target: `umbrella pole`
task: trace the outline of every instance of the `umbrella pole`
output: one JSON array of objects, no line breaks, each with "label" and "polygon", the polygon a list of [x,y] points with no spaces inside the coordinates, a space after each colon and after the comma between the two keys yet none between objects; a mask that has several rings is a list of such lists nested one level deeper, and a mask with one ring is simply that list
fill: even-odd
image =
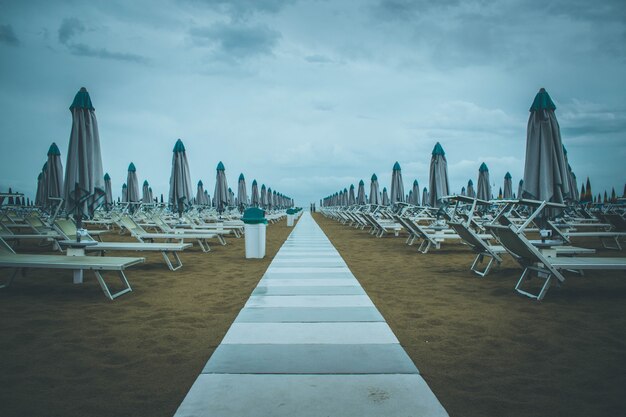
[{"label": "umbrella pole", "polygon": [[[82,218],[80,203],[78,203],[74,214],[77,230],[76,237],[76,241],[78,242],[82,241],[81,240]],[[79,185],[80,184],[76,183],[75,188],[75,199],[80,202],[80,192]]]}]

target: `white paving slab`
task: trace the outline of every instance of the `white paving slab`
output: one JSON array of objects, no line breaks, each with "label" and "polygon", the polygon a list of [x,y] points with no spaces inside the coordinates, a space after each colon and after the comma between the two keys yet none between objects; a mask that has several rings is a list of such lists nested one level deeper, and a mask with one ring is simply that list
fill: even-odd
[{"label": "white paving slab", "polygon": [[260,296],[252,295],[245,304],[245,308],[250,307],[342,307],[370,307],[374,304],[367,295],[308,295],[286,296]]},{"label": "white paving slab", "polygon": [[353,285],[360,286],[358,280],[351,278],[349,279],[310,279],[306,280],[298,279],[262,279],[257,286],[344,286]]}]

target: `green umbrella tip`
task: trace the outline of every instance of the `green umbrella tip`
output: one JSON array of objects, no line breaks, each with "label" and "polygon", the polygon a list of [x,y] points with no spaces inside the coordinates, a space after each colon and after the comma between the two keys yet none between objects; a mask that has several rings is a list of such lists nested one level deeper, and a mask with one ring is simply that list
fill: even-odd
[{"label": "green umbrella tip", "polygon": [[418,181],[415,179],[413,183],[413,186],[418,186]]},{"label": "green umbrella tip", "polygon": [[57,145],[53,142],[49,148],[47,155],[49,156],[53,156],[60,155],[60,151]]},{"label": "green umbrella tip", "polygon": [[255,178],[252,183],[252,185],[257,185],[257,182]]},{"label": "green umbrella tip", "polygon": [[129,165],[128,170],[130,172],[136,172],[136,168],[133,162],[132,161]]},{"label": "green umbrella tip", "polygon": [[519,185],[523,185],[524,183],[523,179],[520,179],[519,184]]},{"label": "green umbrella tip", "polygon": [[242,173],[240,173],[239,180],[240,181],[244,180],[245,178],[244,179],[244,174]]},{"label": "green umbrella tip", "polygon": [[152,188],[150,187],[148,188],[149,192],[152,192]]},{"label": "green umbrella tip", "polygon": [[359,186],[364,186],[364,181],[362,180],[359,181]]},{"label": "green umbrella tip", "polygon": [[488,172],[488,169],[487,165],[483,162],[480,167],[479,170],[479,172]]},{"label": "green umbrella tip", "polygon": [[352,190],[356,189],[355,188],[354,184],[351,184],[350,189]]},{"label": "green umbrella tip", "polygon": [[441,155],[441,156],[445,156],[445,152],[444,152],[443,148],[439,142],[437,142],[433,149],[432,154],[432,156]]},{"label": "green umbrella tip", "polygon": [[377,181],[377,178],[376,174],[373,174],[371,178],[371,181]]},{"label": "green umbrella tip", "polygon": [[197,186],[198,184],[198,188],[199,187],[203,186],[203,184],[202,180],[199,180]]},{"label": "green umbrella tip", "polygon": [[220,161],[217,166],[217,170],[220,171],[225,171],[225,169],[224,164]]},{"label": "green umbrella tip", "polygon": [[42,179],[43,175],[43,174],[41,171],[38,175],[37,179],[40,180]]},{"label": "green umbrella tip", "polygon": [[173,152],[176,153],[185,152],[185,148],[183,143],[181,139],[177,139],[177,140],[173,149]]},{"label": "green umbrella tip", "polygon": [[400,171],[401,169],[400,164],[396,161],[393,167],[393,171]]},{"label": "green umbrella tip", "polygon": [[42,171],[47,171],[48,165],[47,161],[46,161],[43,166],[42,169]]},{"label": "green umbrella tip", "polygon": [[104,178],[105,181],[110,181],[111,178],[110,177],[108,173],[105,173]]},{"label": "green umbrella tip", "polygon": [[426,192],[427,192],[427,187],[424,187],[423,191]]},{"label": "green umbrella tip", "polygon": [[81,87],[79,91],[75,96],[72,104],[69,109],[72,110],[75,108],[83,109],[87,109],[93,111],[96,109],[93,106],[88,92],[85,87]]},{"label": "green umbrella tip", "polygon": [[232,192],[232,190],[229,186],[228,191],[231,192]]},{"label": "green umbrella tip", "polygon": [[343,192],[346,193],[347,193],[348,189],[347,191],[347,188],[344,188]]},{"label": "green umbrella tip", "polygon": [[125,182],[122,187],[123,189],[127,188],[127,184]]},{"label": "green umbrella tip", "polygon": [[512,179],[512,177],[510,173],[508,172],[506,173],[504,178],[508,180],[508,179]]},{"label": "green umbrella tip", "polygon": [[387,190],[386,187],[383,187],[383,192],[385,192]]},{"label": "green umbrella tip", "polygon": [[531,112],[535,111],[544,110],[555,110],[556,107],[551,98],[545,89],[541,88],[537,94],[529,110]]},{"label": "green umbrella tip", "polygon": [[149,184],[147,180],[145,180],[144,179],[143,186],[148,186]]},{"label": "green umbrella tip", "polygon": [[262,185],[261,189],[265,189],[266,188],[265,184],[262,184]]},{"label": "green umbrella tip", "polygon": [[468,182],[468,186],[473,186],[473,181],[470,179]]}]

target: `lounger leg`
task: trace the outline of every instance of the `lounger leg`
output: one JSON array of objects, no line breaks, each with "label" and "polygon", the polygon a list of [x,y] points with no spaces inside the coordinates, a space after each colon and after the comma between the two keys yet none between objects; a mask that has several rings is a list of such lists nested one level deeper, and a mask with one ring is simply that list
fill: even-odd
[{"label": "lounger leg", "polygon": [[426,239],[424,240],[423,240],[418,248],[418,251],[423,254],[426,254],[428,251],[431,245],[430,241]]},{"label": "lounger leg", "polygon": [[[487,254],[478,254],[474,261],[474,262],[471,267],[471,270],[478,275],[482,277],[486,276],[490,270],[492,266],[495,259],[491,256]],[[478,264],[482,264],[485,256],[489,257],[489,261],[484,270],[482,271],[478,270],[477,268]]]},{"label": "lounger leg", "polygon": [[115,293],[111,293],[99,270],[94,270],[97,279],[105,295],[111,300],[112,300],[122,295],[132,291],[132,289],[123,271],[120,269],[119,274],[120,281],[121,281],[125,288]]},{"label": "lounger leg", "polygon": [[197,239],[197,241],[199,245],[204,253],[208,253],[211,250],[209,245],[207,241],[203,239]]},{"label": "lounger leg", "polygon": [[[515,289],[517,292],[530,298],[536,299],[537,301],[541,301],[545,296],[550,287],[553,276],[551,272],[543,270],[539,270],[535,268],[527,267],[522,274],[515,287]],[[541,277],[546,281],[537,295],[530,293],[521,289],[522,285],[527,278],[531,270],[535,270],[545,275],[545,277]]]},{"label": "lounger leg", "polygon": [[[605,239],[601,238],[601,242],[604,248],[612,250],[621,250],[622,248],[619,242],[618,237],[611,237],[613,238]],[[612,239],[615,243],[615,245],[613,245],[607,244],[607,241],[611,241]]]},{"label": "lounger leg", "polygon": [[222,246],[225,246],[226,245],[226,241],[223,235],[219,234],[217,234],[217,237]]},{"label": "lounger leg", "polygon": [[161,252],[161,253],[168,267],[171,271],[175,271],[181,268],[182,266],[182,262],[177,252],[172,252],[172,254],[176,262],[176,266],[174,266],[169,258],[168,253],[167,251],[166,251]]}]

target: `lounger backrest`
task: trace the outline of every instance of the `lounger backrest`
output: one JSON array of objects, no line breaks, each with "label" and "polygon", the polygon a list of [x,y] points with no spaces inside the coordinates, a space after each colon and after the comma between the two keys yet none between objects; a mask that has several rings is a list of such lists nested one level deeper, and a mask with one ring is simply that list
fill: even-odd
[{"label": "lounger backrest", "polygon": [[[75,240],[77,236],[77,229],[75,223],[70,219],[56,219],[54,224],[61,234],[67,238],[71,240]],[[82,237],[82,240],[94,240],[90,236],[86,235],[88,236]]]},{"label": "lounger backrest", "polygon": [[1,238],[0,239],[0,255],[4,255],[15,254],[14,250]]},{"label": "lounger backrest", "polygon": [[152,217],[152,219],[158,227],[164,230],[165,231],[170,231],[172,228],[162,219],[158,216],[156,215]]},{"label": "lounger backrest", "polygon": [[46,228],[49,226],[47,226],[37,217],[32,216],[28,216],[23,219],[29,224],[29,225],[36,229]]},{"label": "lounger backrest", "polygon": [[480,252],[491,252],[487,245],[462,223],[458,222],[448,221],[448,225],[454,229],[457,234],[469,245]]},{"label": "lounger backrest", "polygon": [[537,253],[537,251],[528,240],[519,234],[510,226],[486,225],[486,228],[495,235],[503,246],[515,257],[528,263],[543,262],[542,256]]},{"label": "lounger backrest", "polygon": [[144,234],[145,232],[134,220],[127,215],[124,215],[120,217],[120,221],[124,227],[125,227],[134,234]]},{"label": "lounger backrest", "polygon": [[2,223],[0,223],[0,232],[4,234],[13,234],[11,230],[6,226]]}]

